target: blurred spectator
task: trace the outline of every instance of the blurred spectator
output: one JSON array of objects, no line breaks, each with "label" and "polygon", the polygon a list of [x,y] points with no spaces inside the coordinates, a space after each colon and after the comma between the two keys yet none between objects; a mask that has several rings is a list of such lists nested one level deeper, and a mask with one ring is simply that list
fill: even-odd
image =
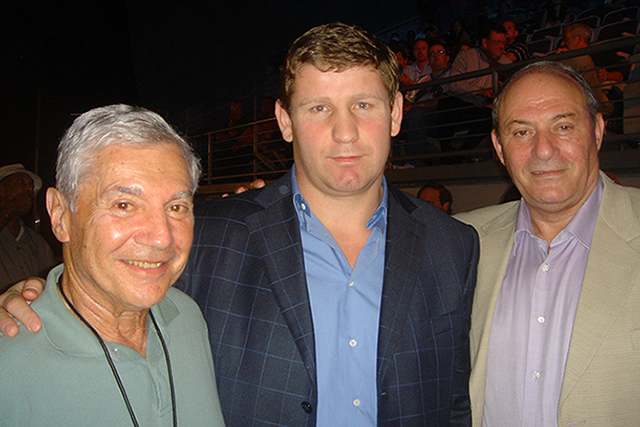
[{"label": "blurred spectator", "polygon": [[450,215],[452,214],[452,209],[453,199],[450,191],[440,184],[429,180],[418,192],[418,196],[419,198],[428,202]]},{"label": "blurred spectator", "polygon": [[[487,139],[491,129],[491,99],[493,95],[492,74],[460,81],[446,85],[445,90],[455,94],[455,97],[443,97],[438,104],[438,123],[442,136],[441,142],[444,151],[455,150],[466,150],[475,148],[482,139]],[[506,31],[502,25],[491,24],[482,30],[480,47],[460,52],[454,61],[451,70],[451,76],[463,74],[495,67],[513,62],[504,53],[506,45]]]},{"label": "blurred spectator", "polygon": [[506,37],[507,45],[504,54],[514,62],[522,61],[529,58],[529,52],[527,47],[524,43],[516,42],[516,38],[519,33],[514,22],[510,20],[506,20],[503,24],[506,32]]},{"label": "blurred spectator", "polygon": [[[435,40],[428,50],[429,65],[431,69],[431,73],[420,78],[416,83],[428,82],[440,78],[449,77],[451,71],[449,63],[450,57],[447,52],[446,43],[441,40]],[[421,106],[433,106],[432,100],[436,97],[442,94],[443,90],[441,86],[433,86],[426,89],[421,89],[409,91],[405,96],[405,112],[416,105]]]},{"label": "blurred spectator", "polygon": [[546,7],[541,20],[540,24],[540,28],[544,28],[559,25],[565,25],[569,23],[571,18],[571,14],[568,11],[566,6],[562,4],[562,0],[549,0]]},{"label": "blurred spectator", "polygon": [[42,237],[24,224],[21,218],[30,212],[34,204],[35,196],[42,186],[42,182],[39,176],[27,170],[20,164],[12,164],[0,168],[0,292],[3,292],[14,283],[32,276],[45,277],[49,270],[55,263],[53,252]]},{"label": "blurred spectator", "polygon": [[394,53],[395,53],[399,63],[400,67],[401,74],[404,69],[409,65],[409,57],[410,55],[408,46],[404,42],[400,41],[395,44]]},{"label": "blurred spectator", "polygon": [[482,29],[496,23],[490,18],[493,13],[493,8],[491,4],[486,0],[476,0],[476,10],[473,16],[473,24],[474,28],[478,29]]},{"label": "blurred spectator", "polygon": [[440,36],[440,28],[436,25],[430,25],[425,31],[425,38],[429,44],[430,45],[436,40],[441,37]]},{"label": "blurred spectator", "polygon": [[[571,67],[582,75],[591,87],[595,97],[599,104],[598,111],[606,116],[610,115],[613,110],[613,106],[602,90],[594,62],[589,55],[584,55],[563,60],[561,62]],[[592,32],[590,27],[581,23],[575,23],[566,27],[563,34],[562,47],[558,49],[556,53],[578,50],[588,47],[590,43]]]},{"label": "blurred spectator", "polygon": [[[463,51],[458,54],[453,63],[451,73],[452,76],[495,67],[505,64],[512,63],[511,59],[504,55],[506,47],[506,29],[501,25],[494,24],[484,28],[481,33],[481,43],[480,47]],[[453,83],[449,86],[449,90],[457,94],[463,100],[477,106],[484,107],[490,104],[488,98],[492,98],[492,75],[468,79]]]},{"label": "blurred spectator", "polygon": [[492,13],[489,17],[492,21],[498,24],[503,24],[504,21],[509,20],[510,16],[511,5],[508,2],[504,1],[500,3],[500,4],[496,12]]},{"label": "blurred spectator", "polygon": [[[428,88],[409,91],[405,96],[403,130],[395,143],[405,136],[407,143],[402,151],[396,144],[393,154],[397,157],[404,155],[414,156],[426,153],[437,153],[442,151],[440,143],[436,138],[435,126],[437,122],[436,115],[437,97],[442,94],[442,88],[438,86],[432,86]],[[448,77],[450,72],[449,59],[444,40],[438,40],[429,48],[428,53],[431,73],[420,78],[416,83],[420,83]],[[407,162],[414,166],[421,166],[424,162],[420,159],[412,159]],[[428,163],[435,163],[431,159]]]},{"label": "blurred spectator", "polygon": [[451,58],[455,58],[459,51],[464,50],[471,48],[474,44],[470,35],[464,28],[463,24],[461,20],[454,20],[451,26],[451,30],[445,35],[445,37]]},{"label": "blurred spectator", "polygon": [[415,41],[413,48],[413,55],[415,59],[414,63],[404,68],[402,75],[400,77],[400,83],[405,86],[413,84],[421,78],[430,74],[432,69],[429,66],[429,61],[428,54],[429,46],[426,40],[422,39],[419,39]]}]

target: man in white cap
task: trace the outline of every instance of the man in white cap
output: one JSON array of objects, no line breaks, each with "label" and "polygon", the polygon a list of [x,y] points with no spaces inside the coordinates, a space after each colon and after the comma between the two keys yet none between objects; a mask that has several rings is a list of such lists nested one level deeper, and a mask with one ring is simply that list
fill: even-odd
[{"label": "man in white cap", "polygon": [[42,186],[42,182],[39,176],[29,171],[20,163],[0,167],[0,291],[4,291],[17,280],[21,280],[33,276],[46,277],[46,273],[55,263],[52,250],[42,237],[23,223],[21,217],[28,213],[31,209],[35,200],[35,196]]}]

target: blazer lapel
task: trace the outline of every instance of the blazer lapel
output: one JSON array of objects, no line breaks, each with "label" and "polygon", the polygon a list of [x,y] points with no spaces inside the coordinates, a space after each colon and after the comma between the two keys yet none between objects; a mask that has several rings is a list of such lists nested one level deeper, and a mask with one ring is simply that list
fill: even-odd
[{"label": "blazer lapel", "polygon": [[635,216],[629,198],[622,188],[603,177],[605,184],[603,196],[595,228],[573,328],[563,383],[560,405],[566,400],[587,369],[591,360],[599,349],[606,335],[616,321],[621,308],[626,302],[631,288],[640,274],[640,258],[637,247],[632,246],[631,241],[640,237],[640,224]]},{"label": "blazer lapel", "polygon": [[472,405],[472,411],[474,422],[481,422],[484,402],[488,351],[491,327],[500,290],[513,244],[513,238],[519,203],[518,202],[496,218],[478,229],[480,240],[480,259],[478,267],[478,276],[472,311],[472,319],[470,336],[471,358],[472,368],[470,382],[470,390]]},{"label": "blazer lapel", "polygon": [[389,362],[397,347],[401,331],[406,321],[406,316],[399,313],[408,313],[412,298],[413,290],[416,284],[414,279],[416,272],[415,257],[406,255],[412,253],[417,243],[417,236],[415,232],[415,226],[422,226],[409,214],[416,206],[389,186],[387,230],[385,253],[385,265],[378,340],[378,383],[380,384],[389,366]]},{"label": "blazer lapel", "polygon": [[275,300],[285,321],[315,388],[316,382],[315,349],[311,311],[308,296],[298,218],[291,199],[290,179],[288,174],[266,188],[256,201],[265,205],[265,210],[249,216],[246,220],[249,230],[254,235],[250,241],[256,244]]}]

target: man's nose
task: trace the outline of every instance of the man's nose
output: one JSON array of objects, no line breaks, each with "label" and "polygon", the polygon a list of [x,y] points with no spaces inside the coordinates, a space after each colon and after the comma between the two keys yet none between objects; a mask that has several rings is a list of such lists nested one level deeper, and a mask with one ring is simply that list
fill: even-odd
[{"label": "man's nose", "polygon": [[136,242],[144,245],[153,247],[157,249],[165,249],[173,245],[174,240],[173,235],[173,229],[170,218],[165,211],[162,209],[157,212],[150,212],[145,215],[141,222],[136,235]]},{"label": "man's nose", "polygon": [[556,142],[554,137],[547,132],[538,132],[534,138],[534,144],[533,148],[535,157],[542,160],[546,160],[551,159],[555,155],[556,149]]},{"label": "man's nose", "polygon": [[351,143],[358,139],[359,134],[358,132],[357,119],[351,111],[346,111],[342,112],[336,112],[334,116],[334,122],[332,132],[332,136],[335,141],[341,143]]}]

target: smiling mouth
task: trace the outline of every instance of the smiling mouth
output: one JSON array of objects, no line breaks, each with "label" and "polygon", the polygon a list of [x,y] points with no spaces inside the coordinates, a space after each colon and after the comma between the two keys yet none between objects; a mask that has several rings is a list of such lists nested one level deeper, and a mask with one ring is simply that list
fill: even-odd
[{"label": "smiling mouth", "polygon": [[151,269],[160,267],[163,263],[164,262],[158,262],[152,263],[141,261],[128,261],[129,264],[138,267],[145,269]]},{"label": "smiling mouth", "polygon": [[532,171],[531,173],[534,175],[540,176],[541,175],[552,175],[560,173],[565,169],[561,168],[556,168],[558,169],[540,170]]}]

